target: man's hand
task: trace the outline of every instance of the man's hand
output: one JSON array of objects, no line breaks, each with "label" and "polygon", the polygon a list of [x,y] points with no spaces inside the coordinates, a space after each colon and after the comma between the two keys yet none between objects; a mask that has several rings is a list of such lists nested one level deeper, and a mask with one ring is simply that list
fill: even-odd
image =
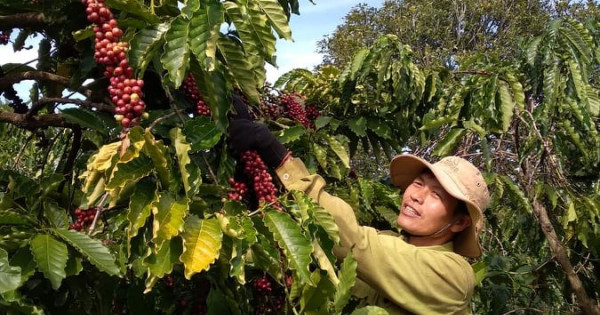
[{"label": "man's hand", "polygon": [[277,139],[265,125],[252,121],[246,105],[239,97],[234,96],[233,103],[236,113],[230,116],[229,133],[229,142],[231,147],[240,155],[249,150],[256,150],[260,155],[266,165],[272,168],[278,167],[286,156],[288,151]]}]

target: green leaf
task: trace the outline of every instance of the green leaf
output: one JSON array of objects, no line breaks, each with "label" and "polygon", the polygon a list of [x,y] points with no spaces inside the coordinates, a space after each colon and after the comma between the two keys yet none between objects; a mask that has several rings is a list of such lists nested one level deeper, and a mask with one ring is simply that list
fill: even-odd
[{"label": "green leaf", "polygon": [[26,247],[22,247],[15,252],[10,259],[10,266],[20,267],[21,279],[21,284],[25,283],[31,276],[35,274],[37,265],[34,259],[30,249]]},{"label": "green leaf", "polygon": [[187,140],[191,145],[192,152],[195,152],[203,150],[210,149],[219,142],[223,134],[222,130],[218,128],[215,122],[210,119],[210,117],[200,116],[202,117],[197,117],[187,122],[183,131]]},{"label": "green leaf", "polygon": [[189,61],[189,56],[190,52],[187,41],[190,29],[190,22],[184,16],[179,16],[172,21],[168,31],[166,32],[165,36],[166,44],[165,42],[164,53],[160,59],[164,69],[168,70],[168,78],[175,88],[179,87],[183,81]]},{"label": "green leaf", "polygon": [[105,4],[108,7],[120,11],[129,13],[140,17],[150,24],[154,24],[159,22],[159,18],[153,14],[144,7],[143,2],[138,1],[122,0],[106,0]]},{"label": "green leaf", "polygon": [[246,51],[251,51],[256,50],[261,56],[274,65],[275,65],[274,56],[276,48],[275,47],[276,39],[270,27],[267,22],[267,18],[258,7],[255,2],[251,2],[243,14],[239,5],[234,2],[224,2],[223,4],[227,12],[235,26]]},{"label": "green leaf", "polygon": [[27,215],[22,214],[13,210],[0,210],[0,225],[6,224],[7,225],[22,225],[31,224],[36,222],[35,219]]},{"label": "green leaf", "polygon": [[153,135],[148,131],[146,131],[145,136],[144,153],[150,157],[152,161],[154,168],[158,174],[162,188],[168,191],[172,178],[170,168],[170,157],[168,149],[164,144],[160,141],[155,140]]},{"label": "green leaf", "polygon": [[355,118],[348,120],[348,126],[352,132],[354,132],[357,136],[361,137],[365,137],[367,134],[366,135],[367,124],[367,120],[365,117],[361,116],[362,117]]},{"label": "green leaf", "polygon": [[44,215],[48,220],[51,226],[55,228],[67,228],[69,225],[69,219],[66,210],[60,207],[57,202],[52,201],[48,200],[43,200],[44,211]]},{"label": "green leaf", "polygon": [[350,314],[353,315],[389,315],[389,314],[385,309],[375,306],[367,306],[355,310]]},{"label": "green leaf", "polygon": [[255,77],[252,64],[249,62],[247,57],[239,43],[234,42],[235,39],[229,36],[221,36],[217,44],[220,51],[223,55],[227,66],[233,75],[235,80],[242,90],[252,103],[259,103],[258,84]]},{"label": "green leaf", "polygon": [[369,117],[367,121],[367,128],[372,131],[378,136],[384,139],[391,139],[392,131],[388,124],[381,120],[376,118],[370,117]]},{"label": "green leaf", "polygon": [[142,263],[144,266],[148,267],[148,276],[146,280],[146,288],[144,293],[148,293],[152,288],[158,279],[162,278],[166,274],[171,273],[175,264],[179,262],[179,257],[183,250],[181,238],[172,238],[169,242],[165,242],[158,252],[152,254],[145,258]]},{"label": "green leaf", "polygon": [[129,253],[131,239],[137,235],[140,228],[144,226],[147,219],[151,213],[153,203],[158,202],[158,193],[156,185],[149,181],[140,181],[136,186],[130,200],[130,203],[127,215],[128,223],[127,235],[128,251]]},{"label": "green leaf", "polygon": [[85,128],[89,128],[99,132],[107,136],[107,129],[105,125],[97,114],[89,110],[81,108],[66,108],[61,111],[62,116],[66,121],[80,126]]},{"label": "green leaf", "polygon": [[189,207],[189,200],[186,198],[178,199],[170,193],[164,192],[160,195],[159,201],[153,204],[152,211],[154,216],[153,225],[153,241],[156,249],[159,250],[163,243],[178,235],[182,229],[184,224],[184,218],[188,211]]},{"label": "green leaf", "polygon": [[506,176],[500,176],[499,178],[506,186],[511,193],[516,198],[519,203],[519,205],[529,213],[532,213],[532,210],[531,205],[524,192],[514,183],[510,177]]},{"label": "green leaf", "polygon": [[153,165],[150,158],[149,158],[144,155],[141,156],[130,161],[125,163],[118,163],[113,170],[112,174],[106,187],[107,190],[114,190],[118,188],[123,188],[127,183],[134,182],[149,174],[153,167]]},{"label": "green leaf", "polygon": [[183,6],[181,9],[181,14],[187,18],[190,18],[193,14],[195,12],[200,8],[200,1],[198,0],[188,0],[186,1],[185,1]]},{"label": "green leaf", "polygon": [[152,25],[140,30],[133,38],[130,42],[130,49],[128,52],[128,59],[130,64],[140,73],[144,73],[146,68],[155,56],[154,56],[164,41],[163,36],[170,26],[166,23],[161,23]]},{"label": "green leaf", "polygon": [[222,243],[222,231],[218,222],[216,219],[201,220],[197,216],[193,215],[186,220],[182,236],[184,248],[179,260],[184,264],[185,270],[185,275],[186,279],[190,279],[194,274],[208,269],[211,263],[217,259]]},{"label": "green leaf", "polygon": [[485,278],[487,274],[487,264],[485,261],[481,261],[472,265],[473,270],[475,274],[476,281],[476,285],[481,285],[482,282]]},{"label": "green leaf", "polygon": [[318,130],[324,127],[329,124],[332,120],[333,118],[329,116],[319,116],[315,121],[315,128]]},{"label": "green leaf", "polygon": [[39,269],[40,269],[46,278],[50,280],[53,289],[56,290],[60,287],[62,281],[66,276],[65,269],[68,258],[67,246],[50,235],[46,234],[38,234],[30,242],[31,251]]},{"label": "green leaf", "polygon": [[281,212],[270,210],[265,212],[264,221],[270,232],[273,233],[274,238],[283,250],[290,264],[290,269],[296,270],[301,282],[309,284],[313,286],[317,284],[312,282],[309,270],[309,265],[311,262],[310,254],[314,251],[311,243],[302,232],[297,224],[293,221],[289,215]]},{"label": "green leaf", "polygon": [[214,70],[214,63],[216,59],[216,50],[220,27],[224,20],[223,4],[211,1],[210,3],[206,4],[203,2],[200,9],[195,13],[190,22],[189,39],[190,48],[204,70]]},{"label": "green leaf", "polygon": [[507,83],[501,81],[499,83],[499,87],[498,91],[501,102],[500,107],[500,112],[502,131],[506,132],[510,126],[512,122],[513,115],[514,113],[515,103],[509,91]]},{"label": "green leaf", "polygon": [[0,294],[1,294],[17,289],[21,284],[21,268],[12,266],[9,264],[8,257],[8,253],[4,249],[0,248]]},{"label": "green leaf", "polygon": [[303,314],[305,313],[310,314],[313,312],[322,314],[327,311],[328,303],[330,298],[335,292],[335,286],[328,277],[324,275],[326,273],[318,270],[311,275],[311,281],[317,285],[315,286],[305,286],[300,301],[301,308],[300,313]]},{"label": "green leaf", "polygon": [[374,191],[373,184],[370,182],[361,178],[359,178],[358,182],[361,190],[361,195],[363,200],[366,207],[370,209],[371,208],[371,204],[373,201]]},{"label": "green leaf", "polygon": [[350,161],[348,153],[342,144],[334,137],[327,134],[321,133],[321,135],[325,141],[329,144],[330,147],[339,158],[345,168],[350,168]]},{"label": "green leaf", "polygon": [[311,142],[310,145],[314,154],[315,157],[320,166],[324,169],[326,169],[328,164],[327,157],[327,150],[316,142]]},{"label": "green leaf", "polygon": [[460,142],[465,132],[465,130],[461,128],[454,128],[456,129],[451,129],[448,133],[443,139],[438,142],[432,154],[436,156],[441,156],[441,157],[449,155],[456,147]]},{"label": "green leaf", "polygon": [[295,141],[299,139],[306,133],[306,129],[303,127],[298,125],[286,129],[280,130],[282,131],[275,135],[277,136],[279,141],[283,144],[287,144]]},{"label": "green leaf", "polygon": [[337,225],[333,217],[329,212],[319,205],[315,203],[313,203],[310,209],[309,213],[314,221],[323,228],[331,240],[336,244],[338,244],[340,240],[339,237],[339,230]]},{"label": "green leaf", "polygon": [[281,38],[288,40],[292,40],[291,30],[288,23],[288,19],[280,3],[276,0],[257,0],[258,5],[264,13],[268,18],[272,27],[273,27]]},{"label": "green leaf", "polygon": [[110,275],[120,275],[120,271],[115,262],[114,258],[108,249],[104,246],[100,240],[93,239],[82,233],[70,230],[56,229],[51,229],[52,233],[60,237],[72,246],[94,265],[101,271],[105,272]]},{"label": "green leaf", "polygon": [[334,304],[336,312],[341,313],[344,307],[348,302],[350,298],[351,294],[351,290],[354,286],[356,282],[356,275],[357,263],[353,256],[351,250],[344,259],[342,264],[338,273],[339,285],[338,283],[337,290],[334,296]]}]

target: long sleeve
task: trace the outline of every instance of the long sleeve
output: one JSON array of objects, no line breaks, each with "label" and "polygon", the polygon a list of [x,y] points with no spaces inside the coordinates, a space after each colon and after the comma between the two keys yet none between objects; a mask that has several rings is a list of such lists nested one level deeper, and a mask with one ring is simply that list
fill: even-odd
[{"label": "long sleeve", "polygon": [[343,256],[350,247],[358,264],[357,273],[360,279],[381,294],[381,302],[394,305],[386,308],[391,314],[408,312],[424,314],[446,314],[451,313],[470,314],[469,302],[474,288],[474,274],[468,262],[459,255],[453,252],[451,243],[441,246],[417,247],[407,243],[399,237],[381,234],[373,228],[359,225],[353,210],[345,201],[326,192],[324,179],[318,175],[311,175],[300,159],[291,158],[275,171],[287,190],[299,190],[304,192],[332,215],[340,231],[341,248],[336,249],[336,255]]}]

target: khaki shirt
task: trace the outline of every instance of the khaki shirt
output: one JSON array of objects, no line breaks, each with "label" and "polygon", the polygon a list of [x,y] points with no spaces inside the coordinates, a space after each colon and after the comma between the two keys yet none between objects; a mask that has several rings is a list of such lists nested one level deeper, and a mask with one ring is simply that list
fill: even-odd
[{"label": "khaki shirt", "polygon": [[419,247],[406,243],[401,237],[379,232],[373,228],[359,225],[351,206],[341,199],[331,195],[324,190],[325,182],[320,175],[310,175],[302,161],[292,157],[275,171],[287,190],[299,190],[304,192],[332,214],[339,229],[341,245],[333,249],[335,254],[342,259],[351,247],[357,263],[357,275],[359,280],[352,293],[357,297],[366,299],[367,303],[385,308],[391,314],[471,314],[470,301],[475,284],[474,272],[468,262],[461,256],[452,251],[452,242],[439,246]]}]

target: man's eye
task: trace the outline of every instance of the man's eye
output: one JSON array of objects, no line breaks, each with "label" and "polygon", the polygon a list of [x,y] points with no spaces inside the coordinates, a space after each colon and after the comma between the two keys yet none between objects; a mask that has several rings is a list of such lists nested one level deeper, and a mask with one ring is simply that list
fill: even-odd
[{"label": "man's eye", "polygon": [[414,180],[412,184],[418,187],[422,186],[422,183],[420,181]]}]

